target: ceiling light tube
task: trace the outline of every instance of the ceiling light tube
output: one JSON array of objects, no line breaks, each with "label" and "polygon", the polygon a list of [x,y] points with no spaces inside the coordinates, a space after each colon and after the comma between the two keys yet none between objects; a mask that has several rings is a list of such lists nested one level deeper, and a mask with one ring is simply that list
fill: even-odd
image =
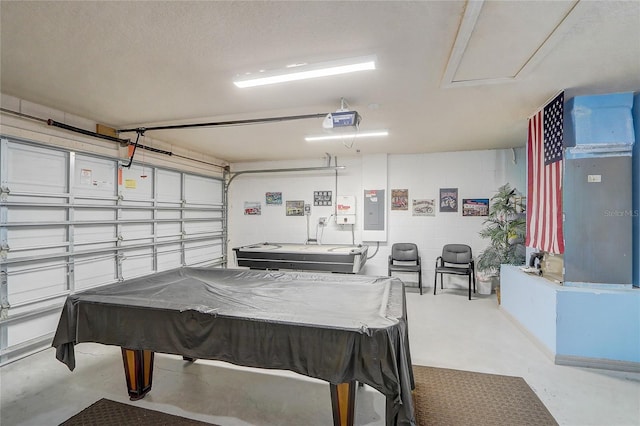
[{"label": "ceiling light tube", "polygon": [[234,80],[234,83],[237,87],[242,88],[286,82],[313,78],[336,75],[360,71],[371,70],[376,69],[376,55],[359,57],[325,62],[321,63],[300,65],[280,70],[267,71],[239,77]]},{"label": "ceiling light tube", "polygon": [[340,140],[345,139],[354,138],[375,137],[388,136],[388,130],[376,130],[378,131],[359,132],[355,132],[336,134],[327,135],[311,136],[305,137],[305,140],[309,142],[319,141],[334,140]]}]

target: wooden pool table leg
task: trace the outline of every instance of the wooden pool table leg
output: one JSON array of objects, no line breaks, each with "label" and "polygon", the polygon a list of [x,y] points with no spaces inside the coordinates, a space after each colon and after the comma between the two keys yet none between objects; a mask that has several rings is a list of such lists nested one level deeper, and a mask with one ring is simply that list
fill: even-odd
[{"label": "wooden pool table leg", "polygon": [[356,390],[356,380],[335,385],[330,383],[331,398],[334,424],[334,426],[354,426]]},{"label": "wooden pool table leg", "polygon": [[131,400],[137,400],[142,398],[151,390],[152,382],[153,365],[154,357],[154,352],[147,350],[134,350],[121,348],[128,391]]}]

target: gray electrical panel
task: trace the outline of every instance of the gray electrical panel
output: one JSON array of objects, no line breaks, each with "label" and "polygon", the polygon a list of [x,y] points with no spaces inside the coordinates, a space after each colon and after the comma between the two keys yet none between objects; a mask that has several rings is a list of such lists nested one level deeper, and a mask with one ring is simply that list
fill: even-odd
[{"label": "gray electrical panel", "polygon": [[563,280],[571,282],[627,284],[632,283],[632,231],[631,178],[631,156],[626,156],[573,159],[566,161],[563,194],[563,209],[565,214],[564,233],[566,243],[564,257],[565,274]]},{"label": "gray electrical panel", "polygon": [[364,230],[379,231],[383,231],[385,228],[385,190],[364,190]]}]

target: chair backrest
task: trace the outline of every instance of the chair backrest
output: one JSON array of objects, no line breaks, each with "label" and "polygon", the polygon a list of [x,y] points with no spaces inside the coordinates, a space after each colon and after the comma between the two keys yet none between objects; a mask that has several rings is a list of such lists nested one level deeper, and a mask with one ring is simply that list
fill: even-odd
[{"label": "chair backrest", "polygon": [[443,247],[442,256],[443,261],[447,263],[462,264],[466,264],[471,262],[472,258],[472,251],[470,246],[461,244],[448,244]]},{"label": "chair backrest", "polygon": [[418,249],[416,244],[412,243],[394,243],[392,246],[392,252],[391,254],[392,260],[401,261],[418,261]]}]

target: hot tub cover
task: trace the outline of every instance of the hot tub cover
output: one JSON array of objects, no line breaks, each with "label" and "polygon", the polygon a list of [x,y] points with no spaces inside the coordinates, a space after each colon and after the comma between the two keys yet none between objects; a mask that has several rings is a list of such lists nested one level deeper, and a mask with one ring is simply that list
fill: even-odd
[{"label": "hot tub cover", "polygon": [[226,269],[183,268],[76,293],[67,297],[52,345],[56,348],[56,358],[73,370],[75,366],[74,345],[83,342],[94,342],[204,359],[219,360],[252,367],[289,370],[336,384],[357,380],[375,388],[387,397],[386,424],[415,424],[411,391],[414,387],[409,348],[404,286],[397,278],[294,272],[269,272]]}]

